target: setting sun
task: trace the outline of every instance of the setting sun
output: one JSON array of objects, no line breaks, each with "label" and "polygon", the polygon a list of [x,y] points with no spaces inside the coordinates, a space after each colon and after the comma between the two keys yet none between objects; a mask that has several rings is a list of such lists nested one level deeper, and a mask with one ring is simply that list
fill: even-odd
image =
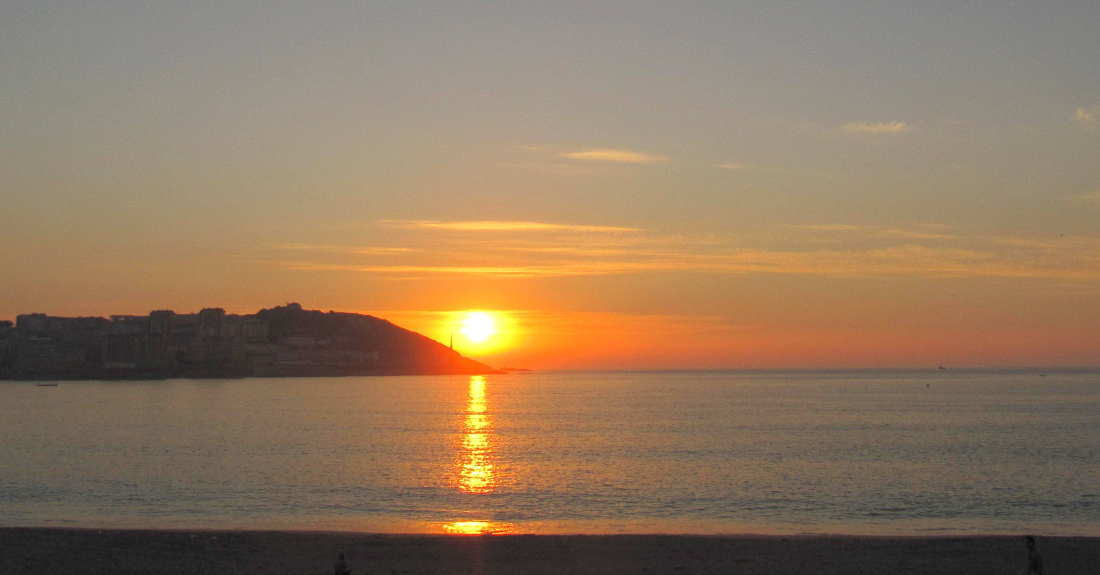
[{"label": "setting sun", "polygon": [[481,343],[486,341],[490,337],[497,333],[496,322],[491,314],[483,311],[472,311],[466,313],[462,321],[462,326],[459,331],[470,341],[476,343]]}]

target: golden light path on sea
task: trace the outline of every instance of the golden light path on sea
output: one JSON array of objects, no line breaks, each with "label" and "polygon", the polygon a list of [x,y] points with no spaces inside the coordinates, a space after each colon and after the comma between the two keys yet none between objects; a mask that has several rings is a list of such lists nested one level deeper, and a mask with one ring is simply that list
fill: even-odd
[{"label": "golden light path on sea", "polygon": [[[471,376],[468,385],[468,398],[463,421],[463,437],[458,446],[454,487],[466,494],[475,495],[482,495],[492,493],[497,488],[497,479],[494,473],[493,456],[493,431],[487,391],[487,383],[484,376]],[[514,531],[514,526],[507,523],[477,520],[464,520],[447,523],[442,526],[444,532],[458,534],[506,533]]]},{"label": "golden light path on sea", "polygon": [[490,493],[495,485],[493,472],[490,416],[486,411],[487,407],[486,403],[485,380],[483,376],[472,376],[469,383],[469,396],[465,419],[465,433],[462,443],[462,467],[460,473],[460,488],[466,493]]}]

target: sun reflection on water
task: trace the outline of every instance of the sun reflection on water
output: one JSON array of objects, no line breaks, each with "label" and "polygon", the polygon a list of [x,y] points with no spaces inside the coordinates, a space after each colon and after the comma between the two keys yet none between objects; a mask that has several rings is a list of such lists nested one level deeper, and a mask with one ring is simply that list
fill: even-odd
[{"label": "sun reflection on water", "polygon": [[483,534],[503,534],[516,533],[513,524],[485,521],[459,521],[446,524],[443,527],[444,532],[454,534],[476,535]]},{"label": "sun reflection on water", "polygon": [[[462,492],[469,494],[487,494],[493,492],[498,485],[493,463],[494,452],[492,419],[489,409],[485,378],[481,376],[470,376],[467,403],[462,424],[462,437],[456,446],[458,450],[454,486]],[[447,523],[442,526],[443,532],[455,534],[477,534],[508,533],[515,532],[512,524],[489,521],[466,520]]]},{"label": "sun reflection on water", "polygon": [[468,400],[465,418],[465,427],[460,450],[460,466],[458,474],[458,486],[463,492],[483,494],[491,492],[496,486],[492,461],[493,452],[491,418],[487,411],[486,384],[484,376],[471,376],[469,383]]}]

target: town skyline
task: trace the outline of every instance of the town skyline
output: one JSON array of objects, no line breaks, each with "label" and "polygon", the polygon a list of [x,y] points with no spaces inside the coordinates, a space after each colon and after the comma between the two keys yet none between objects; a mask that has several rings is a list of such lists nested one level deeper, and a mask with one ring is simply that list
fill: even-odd
[{"label": "town skyline", "polygon": [[18,314],[16,322],[0,321],[0,379],[160,379],[184,377],[286,377],[355,375],[485,374],[494,372],[493,368],[461,356],[449,347],[380,318],[364,315],[302,309],[300,304],[290,303],[249,314],[227,314],[223,308],[206,308],[190,314],[161,309],[142,315],[113,314],[109,316],[61,317],[40,313]]}]

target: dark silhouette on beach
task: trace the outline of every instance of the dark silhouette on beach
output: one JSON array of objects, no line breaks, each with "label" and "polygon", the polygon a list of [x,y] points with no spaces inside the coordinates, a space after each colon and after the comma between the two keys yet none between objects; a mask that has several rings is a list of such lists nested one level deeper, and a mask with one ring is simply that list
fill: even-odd
[{"label": "dark silhouette on beach", "polygon": [[338,559],[334,566],[334,575],[350,575],[351,571],[345,558],[345,553],[339,553]]},{"label": "dark silhouette on beach", "polygon": [[1035,538],[1029,535],[1025,537],[1025,542],[1028,552],[1028,569],[1026,575],[1043,575],[1043,560],[1041,554],[1037,548]]}]

